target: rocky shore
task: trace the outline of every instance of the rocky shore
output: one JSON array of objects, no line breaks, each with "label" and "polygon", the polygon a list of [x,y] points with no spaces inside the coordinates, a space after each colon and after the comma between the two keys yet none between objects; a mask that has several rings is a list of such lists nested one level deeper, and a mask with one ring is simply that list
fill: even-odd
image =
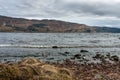
[{"label": "rocky shore", "polygon": [[[56,63],[46,62],[42,62],[34,58],[26,58],[21,61],[20,61],[16,63],[1,63],[0,66],[0,80],[120,80],[120,63],[119,59],[117,62],[116,59],[115,55],[114,58],[112,56],[113,61],[115,58],[115,61],[112,63],[108,61],[103,61],[100,63],[83,63],[85,64],[76,63],[70,60],[71,59],[67,59],[62,63]],[[97,55],[93,58],[100,58],[100,55]]]}]

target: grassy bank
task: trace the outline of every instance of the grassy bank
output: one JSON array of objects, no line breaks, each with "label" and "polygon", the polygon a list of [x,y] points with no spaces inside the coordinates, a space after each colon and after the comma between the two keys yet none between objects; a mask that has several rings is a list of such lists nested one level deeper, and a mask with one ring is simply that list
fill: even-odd
[{"label": "grassy bank", "polygon": [[59,68],[55,67],[55,66],[40,62],[39,60],[32,58],[27,58],[29,59],[25,59],[17,63],[13,64],[0,64],[0,80],[72,80],[71,74],[69,70],[64,68]]},{"label": "grassy bank", "polygon": [[95,63],[79,64],[75,63],[70,61],[71,60],[66,60],[65,62],[61,64],[57,63],[45,63],[38,60],[34,58],[26,58],[19,62],[15,63],[1,63],[0,66],[0,80],[120,80],[120,62],[118,61],[114,63],[110,63],[106,61],[99,63]]}]

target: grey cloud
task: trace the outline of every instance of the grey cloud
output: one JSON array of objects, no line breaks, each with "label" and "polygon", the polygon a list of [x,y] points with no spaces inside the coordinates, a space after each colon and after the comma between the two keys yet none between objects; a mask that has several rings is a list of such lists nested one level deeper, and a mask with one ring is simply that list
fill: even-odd
[{"label": "grey cloud", "polygon": [[63,5],[60,5],[63,7],[59,7],[69,12],[77,13],[78,14],[82,14],[83,13],[87,16],[94,15],[103,16],[107,16],[120,17],[120,10],[119,12],[120,7],[120,3],[118,4],[111,4],[107,3],[109,4],[103,3],[94,3],[90,2],[92,3],[88,2],[82,2],[78,3],[67,3]]},{"label": "grey cloud", "polygon": [[[116,20],[112,22],[112,20],[104,23],[103,22],[108,19],[103,19],[103,21],[99,22],[99,21],[101,20],[97,20],[97,18],[100,17],[115,17],[119,19],[120,19],[120,10],[119,12],[120,7],[120,3],[115,3],[113,4],[109,3],[105,3],[101,0],[101,4],[100,2],[94,2],[94,3],[87,0],[79,0],[79,2],[75,2],[71,3],[72,2],[67,2],[67,0],[6,0],[0,0],[0,14],[3,15],[11,16],[15,17],[19,17],[36,18],[48,18],[57,19],[61,19],[63,20],[68,19],[69,22],[69,18],[73,20],[74,21],[76,20],[75,18],[85,17],[96,18],[96,20],[92,21],[88,20],[86,20],[86,22],[96,24],[107,24],[120,25],[115,22],[116,21],[120,23],[120,20]],[[78,20],[77,19],[78,22],[82,20]],[[109,0],[111,1],[113,0]]]},{"label": "grey cloud", "polygon": [[[18,14],[19,12],[19,15],[30,14],[31,15],[38,15],[39,18],[39,15],[37,14],[44,15],[47,17],[51,17],[51,16],[55,17],[59,16],[57,17],[67,16],[68,14],[68,16],[72,14],[72,15],[76,14],[80,15],[80,16],[84,14],[84,15],[89,16],[93,15],[97,16],[95,15],[102,16],[107,16],[120,17],[120,13],[119,9],[120,7],[120,3],[118,4],[111,4],[107,3],[109,4],[103,3],[93,3],[89,1],[83,1],[82,3],[82,0],[78,3],[66,3],[65,0],[43,0],[45,1],[37,0],[19,0],[15,1],[17,0],[12,0],[8,1],[8,2],[4,0],[0,0],[0,5],[1,9],[0,10],[2,10],[10,12],[10,14]],[[8,6],[3,6],[6,5]]]}]

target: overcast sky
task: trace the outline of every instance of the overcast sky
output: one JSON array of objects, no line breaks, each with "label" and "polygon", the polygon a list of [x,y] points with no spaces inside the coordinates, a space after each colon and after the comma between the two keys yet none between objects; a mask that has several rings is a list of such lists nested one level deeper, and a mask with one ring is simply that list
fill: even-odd
[{"label": "overcast sky", "polygon": [[82,23],[90,25],[108,26],[116,27],[120,27],[120,0],[0,0],[0,15],[15,17],[27,18],[32,19],[54,19],[73,22],[79,23]]}]

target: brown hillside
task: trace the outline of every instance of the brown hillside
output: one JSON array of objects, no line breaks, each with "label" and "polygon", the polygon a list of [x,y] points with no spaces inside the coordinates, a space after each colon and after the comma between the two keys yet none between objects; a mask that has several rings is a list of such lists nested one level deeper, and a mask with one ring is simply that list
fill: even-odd
[{"label": "brown hillside", "polygon": [[31,20],[20,18],[14,18],[2,16],[0,16],[0,31],[5,32],[94,32],[94,28],[87,26],[88,25],[73,23],[67,22],[56,20]]}]

